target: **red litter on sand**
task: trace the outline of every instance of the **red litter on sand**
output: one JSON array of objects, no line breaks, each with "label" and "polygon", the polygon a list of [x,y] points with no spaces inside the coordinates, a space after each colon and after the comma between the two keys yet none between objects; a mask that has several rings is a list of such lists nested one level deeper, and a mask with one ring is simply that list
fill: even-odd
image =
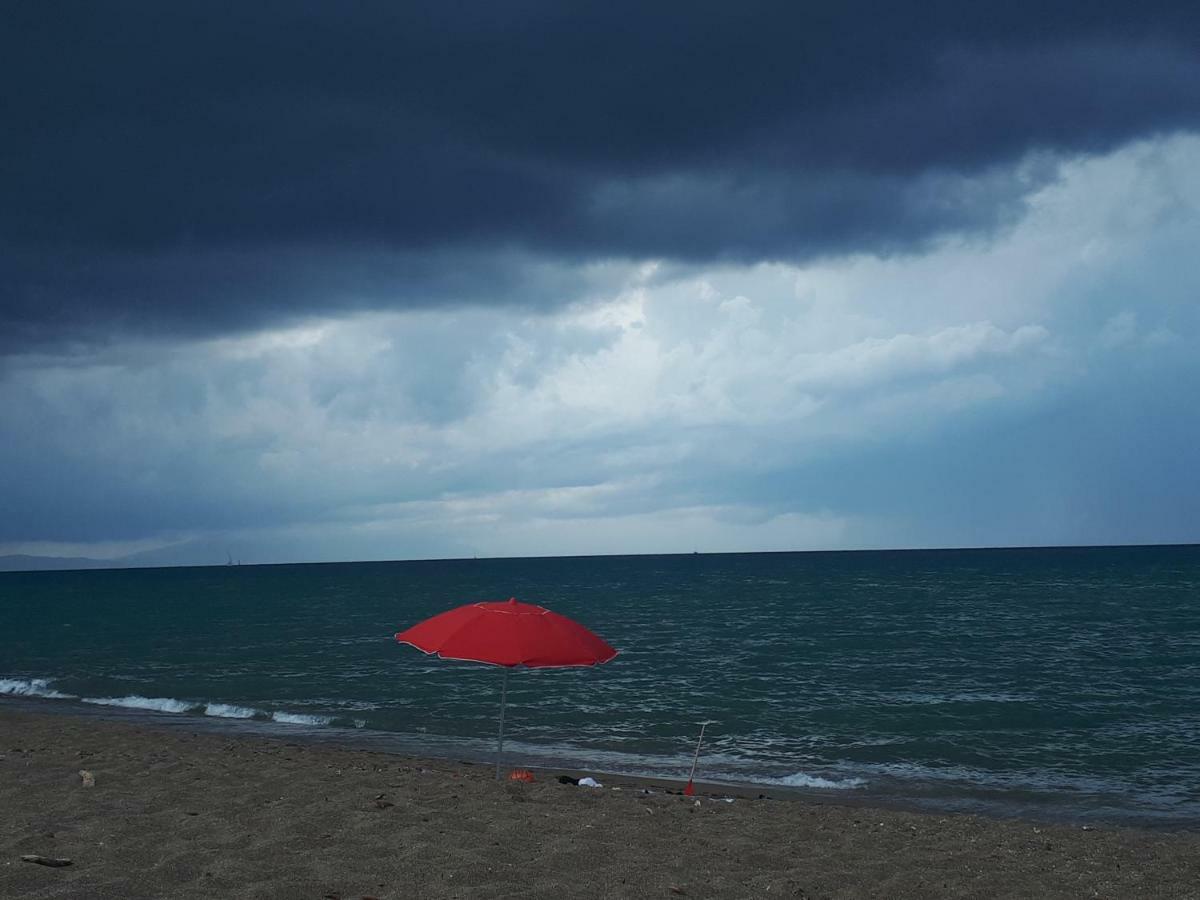
[{"label": "red litter on sand", "polygon": [[697,765],[705,728],[708,722],[701,723],[701,730],[697,744],[692,767],[689,776],[688,782],[683,792],[685,796],[693,796],[695,792],[693,780]]}]

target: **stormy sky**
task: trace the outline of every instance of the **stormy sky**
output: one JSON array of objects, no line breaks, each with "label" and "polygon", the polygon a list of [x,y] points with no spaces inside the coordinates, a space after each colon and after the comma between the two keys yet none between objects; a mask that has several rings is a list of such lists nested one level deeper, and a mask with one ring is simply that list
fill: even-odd
[{"label": "stormy sky", "polygon": [[1193,3],[558,3],[40,2],[0,7],[0,122],[0,552],[93,557],[159,564],[465,556],[1200,541],[1200,403],[1200,7]]}]

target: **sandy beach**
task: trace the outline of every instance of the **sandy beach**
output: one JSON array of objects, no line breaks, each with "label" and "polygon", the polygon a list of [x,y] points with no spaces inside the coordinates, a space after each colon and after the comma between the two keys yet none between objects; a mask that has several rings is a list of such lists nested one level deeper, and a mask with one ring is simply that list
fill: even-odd
[{"label": "sandy beach", "polygon": [[[645,795],[636,781],[608,781],[603,789],[576,788],[540,771],[535,784],[496,783],[488,766],[418,760],[374,752],[268,739],[202,733],[0,709],[0,896],[8,898],[338,898],[885,897],[1200,897],[1200,834],[981,819],[791,800],[685,798],[660,791]],[[25,854],[72,860],[69,866],[54,868],[22,860]],[[85,786],[81,770],[91,774],[95,786]]]}]

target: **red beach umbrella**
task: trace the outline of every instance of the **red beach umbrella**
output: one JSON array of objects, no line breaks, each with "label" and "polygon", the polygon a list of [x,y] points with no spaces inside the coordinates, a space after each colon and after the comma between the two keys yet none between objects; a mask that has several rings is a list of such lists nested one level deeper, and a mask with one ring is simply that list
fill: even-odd
[{"label": "red beach umbrella", "polygon": [[545,668],[588,666],[606,663],[619,653],[599,637],[577,622],[537,605],[522,603],[511,597],[508,601],[471,603],[441,613],[396,634],[396,640],[444,659],[478,662],[504,667],[496,772],[499,779],[501,765],[508,671],[514,667]]}]

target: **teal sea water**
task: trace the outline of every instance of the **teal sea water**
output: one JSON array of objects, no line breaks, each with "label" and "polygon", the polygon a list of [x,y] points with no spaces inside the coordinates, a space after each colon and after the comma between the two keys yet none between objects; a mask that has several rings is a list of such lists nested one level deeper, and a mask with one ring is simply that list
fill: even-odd
[{"label": "teal sea water", "polygon": [[622,652],[612,663],[592,670],[521,670],[509,679],[508,748],[511,764],[571,764],[584,769],[686,776],[699,723],[709,721],[700,767],[702,777],[977,811],[1192,826],[1200,823],[1200,547],[605,557],[303,565],[0,574],[0,704],[140,717],[196,727],[280,732],[446,756],[486,759],[494,746],[501,673],[489,667],[436,660],[391,640],[394,631],[462,602],[514,597],[548,606],[589,626]]}]

